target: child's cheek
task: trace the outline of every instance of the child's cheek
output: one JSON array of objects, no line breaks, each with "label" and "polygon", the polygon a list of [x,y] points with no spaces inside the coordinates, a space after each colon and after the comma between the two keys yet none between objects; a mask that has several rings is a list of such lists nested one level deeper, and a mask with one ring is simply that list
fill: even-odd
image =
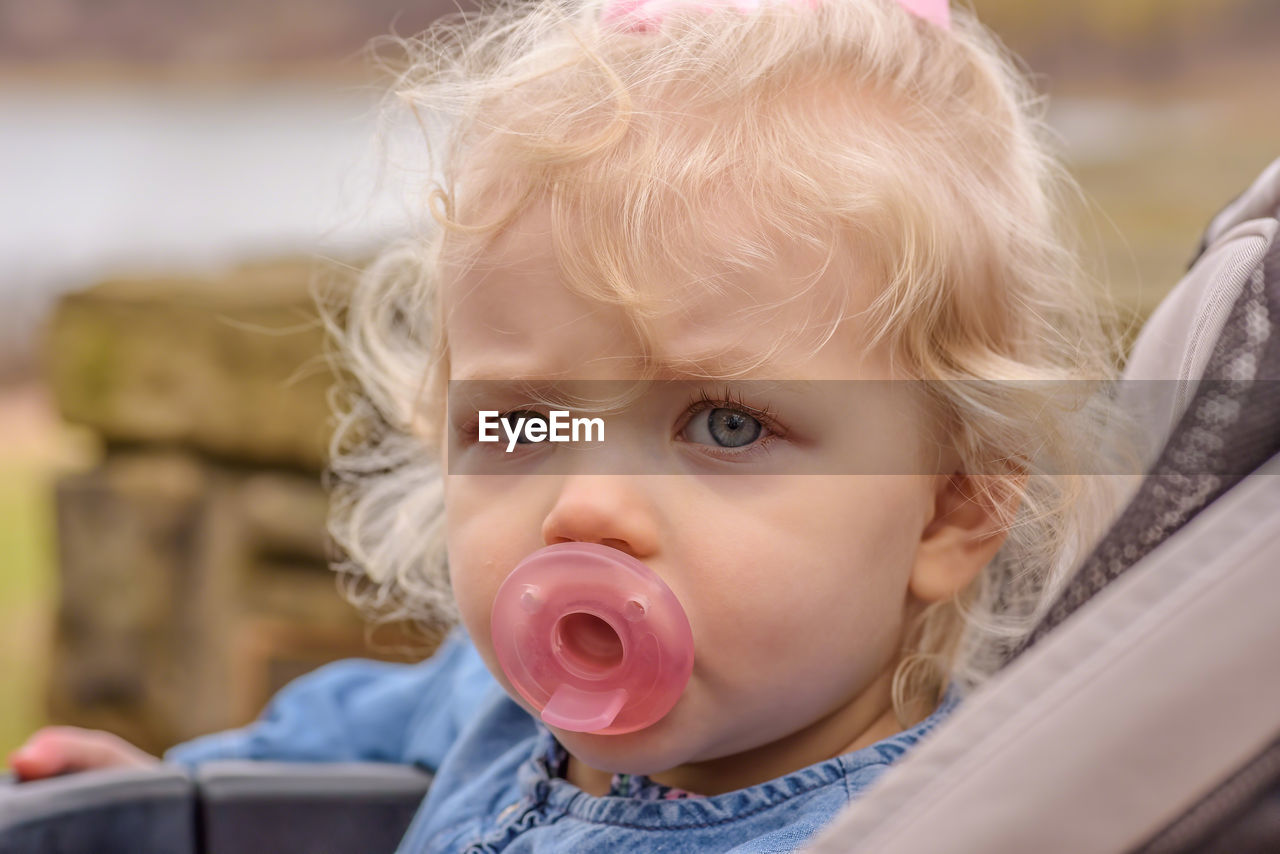
[{"label": "child's cheek", "polygon": [[461,615],[469,633],[477,645],[488,644],[491,608],[498,589],[509,572],[523,556],[539,546],[536,527],[529,531],[530,525],[518,523],[510,505],[510,496],[502,500],[504,478],[452,476],[446,499],[447,544],[451,585]]}]

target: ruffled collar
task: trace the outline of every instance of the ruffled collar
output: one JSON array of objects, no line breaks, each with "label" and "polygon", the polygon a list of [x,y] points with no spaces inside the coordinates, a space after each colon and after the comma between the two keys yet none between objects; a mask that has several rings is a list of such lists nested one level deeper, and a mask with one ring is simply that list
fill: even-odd
[{"label": "ruffled collar", "polygon": [[[935,712],[918,724],[896,735],[856,752],[876,753],[884,760],[893,761],[953,711],[961,699],[955,685],[949,687]],[[644,775],[615,773],[611,779],[608,793],[604,797],[626,798],[636,801],[669,801],[708,797],[657,782]],[[569,753],[544,723],[534,719],[539,732],[534,757],[539,773],[544,780],[556,780],[568,785],[567,777]]]}]

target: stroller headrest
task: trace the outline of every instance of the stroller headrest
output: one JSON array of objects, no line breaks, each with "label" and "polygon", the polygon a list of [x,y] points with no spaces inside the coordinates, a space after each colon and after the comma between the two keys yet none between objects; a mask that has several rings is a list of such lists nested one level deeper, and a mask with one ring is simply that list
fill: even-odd
[{"label": "stroller headrest", "polygon": [[1279,159],[1230,208],[1243,217],[1268,206],[1270,216],[1236,222],[1219,215],[1213,222],[1226,229],[1201,255],[1153,316],[1138,339],[1120,389],[1119,401],[1139,422],[1151,443],[1146,476],[1126,507],[1081,566],[1016,655],[1041,638],[1251,472],[1280,451],[1280,323],[1280,224],[1274,202],[1280,194]]},{"label": "stroller headrest", "polygon": [[1247,190],[1228,205],[1212,219],[1202,239],[1200,254],[1208,247],[1217,242],[1230,230],[1247,221],[1280,217],[1280,157],[1268,166]]},{"label": "stroller headrest", "polygon": [[1186,409],[1204,372],[1231,310],[1239,298],[1249,276],[1259,270],[1264,254],[1280,231],[1280,158],[1273,162],[1245,192],[1213,218],[1202,239],[1201,246],[1187,274],[1159,305],[1138,335],[1126,365],[1119,403],[1137,418],[1146,441],[1147,463],[1152,462]]}]

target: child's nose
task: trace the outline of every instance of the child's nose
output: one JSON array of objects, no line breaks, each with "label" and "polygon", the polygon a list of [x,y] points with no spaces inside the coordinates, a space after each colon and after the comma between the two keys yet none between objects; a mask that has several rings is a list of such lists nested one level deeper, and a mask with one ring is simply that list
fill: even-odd
[{"label": "child's nose", "polygon": [[634,477],[618,475],[579,475],[565,477],[553,506],[545,518],[542,528],[544,545],[573,541],[597,543],[621,550],[639,559],[655,553],[658,547],[658,526],[653,507]]}]

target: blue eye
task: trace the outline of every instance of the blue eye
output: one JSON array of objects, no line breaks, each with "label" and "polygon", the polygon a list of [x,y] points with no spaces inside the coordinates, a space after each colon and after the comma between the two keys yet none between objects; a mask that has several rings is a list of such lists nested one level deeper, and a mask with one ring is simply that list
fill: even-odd
[{"label": "blue eye", "polygon": [[758,419],[747,413],[737,409],[717,407],[704,409],[696,414],[689,422],[685,429],[688,436],[688,441],[715,445],[726,448],[741,448],[758,440],[764,431],[764,426]]}]

